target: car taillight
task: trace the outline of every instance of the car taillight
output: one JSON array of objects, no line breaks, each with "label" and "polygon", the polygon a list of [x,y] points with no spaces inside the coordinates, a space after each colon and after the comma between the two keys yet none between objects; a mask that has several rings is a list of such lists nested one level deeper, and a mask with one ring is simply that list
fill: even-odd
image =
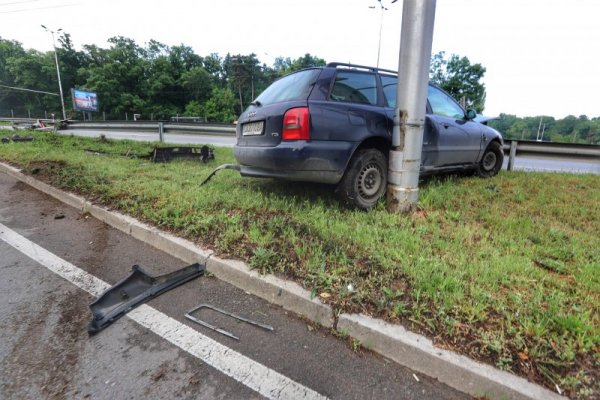
[{"label": "car taillight", "polygon": [[288,110],[283,117],[283,121],[282,140],[310,140],[309,113],[308,107],[300,107]]}]

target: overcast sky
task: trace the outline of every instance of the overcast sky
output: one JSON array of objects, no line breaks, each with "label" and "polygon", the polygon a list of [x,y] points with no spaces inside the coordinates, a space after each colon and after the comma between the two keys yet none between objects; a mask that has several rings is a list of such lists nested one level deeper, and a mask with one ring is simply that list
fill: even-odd
[{"label": "overcast sky", "polygon": [[[142,46],[152,38],[169,45],[185,44],[191,46],[199,56],[216,52],[223,56],[228,53],[256,54],[261,61],[270,65],[277,56],[296,58],[308,53],[332,61],[349,62],[366,65],[376,65],[381,13],[377,0],[172,0],[168,1],[146,0],[0,0],[0,38],[20,41],[25,47],[44,51],[51,50],[51,37],[39,25],[43,24],[52,29],[60,28],[71,34],[77,48],[89,43],[107,48],[107,38],[119,35],[135,39]],[[484,80],[487,91],[485,115],[496,115],[502,112],[524,116],[549,115],[560,118],[570,114],[577,115],[600,116],[600,0],[437,0],[433,52],[444,51],[468,57],[472,63],[481,63],[487,70]],[[397,70],[401,25],[402,1],[381,0],[388,10],[384,12],[380,67]]]}]

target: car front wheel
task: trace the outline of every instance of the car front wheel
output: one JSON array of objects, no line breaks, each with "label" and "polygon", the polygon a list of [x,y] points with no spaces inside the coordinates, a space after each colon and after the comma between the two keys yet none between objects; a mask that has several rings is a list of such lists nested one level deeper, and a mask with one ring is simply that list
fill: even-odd
[{"label": "car front wheel", "polygon": [[499,172],[502,167],[504,155],[501,144],[498,142],[494,141],[487,147],[477,167],[477,173],[480,177],[484,178],[488,178],[494,176]]},{"label": "car front wheel", "polygon": [[343,201],[351,207],[366,210],[373,208],[385,192],[387,185],[387,159],[383,153],[376,149],[361,149],[353,157],[339,185],[337,190]]}]

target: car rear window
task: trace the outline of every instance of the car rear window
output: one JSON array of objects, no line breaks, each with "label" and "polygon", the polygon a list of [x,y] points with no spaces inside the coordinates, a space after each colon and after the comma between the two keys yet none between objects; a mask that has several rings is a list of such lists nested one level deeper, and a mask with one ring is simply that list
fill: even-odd
[{"label": "car rear window", "polygon": [[264,105],[280,102],[296,100],[302,100],[307,99],[314,84],[321,70],[319,69],[309,69],[290,74],[274,82],[257,97],[256,101]]}]

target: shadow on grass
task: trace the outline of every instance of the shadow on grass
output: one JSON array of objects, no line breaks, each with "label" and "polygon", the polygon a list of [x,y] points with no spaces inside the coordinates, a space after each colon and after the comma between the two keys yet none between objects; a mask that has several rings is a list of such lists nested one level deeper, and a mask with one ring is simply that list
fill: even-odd
[{"label": "shadow on grass", "polygon": [[343,204],[335,192],[335,186],[326,184],[306,182],[297,182],[269,179],[255,179],[252,186],[261,194],[267,196],[275,196],[281,200],[301,207],[307,203],[321,204],[325,207],[338,209],[343,208]]},{"label": "shadow on grass", "polygon": [[[323,206],[323,208],[341,211],[352,211],[352,209],[345,204],[337,192],[335,185],[307,182],[300,182],[271,179],[265,179],[257,178],[253,180],[251,187],[264,196],[268,197],[274,196],[279,200],[299,208],[306,207],[307,204]],[[474,179],[473,174],[461,172],[462,173],[449,173],[438,175],[431,175],[420,178],[419,183],[420,189],[433,188],[437,186],[454,183],[459,184],[465,180]],[[386,196],[385,193],[379,203],[385,207],[386,203]]]}]

